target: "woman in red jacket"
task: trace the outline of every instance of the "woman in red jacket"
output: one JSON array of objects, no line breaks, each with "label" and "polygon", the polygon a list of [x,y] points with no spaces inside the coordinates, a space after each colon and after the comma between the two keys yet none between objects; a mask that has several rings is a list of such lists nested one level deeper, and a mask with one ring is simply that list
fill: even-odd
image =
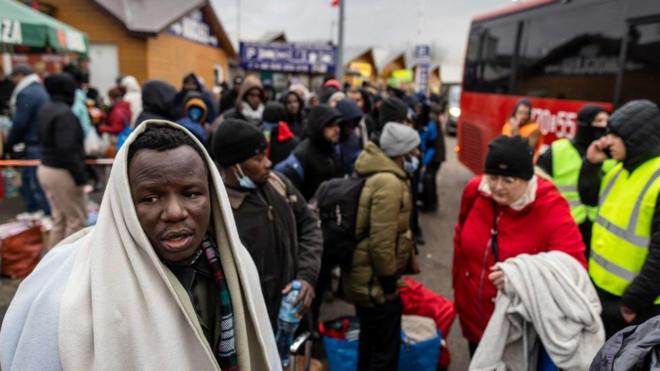
[{"label": "woman in red jacket", "polygon": [[101,133],[108,133],[114,135],[118,135],[123,130],[130,125],[131,117],[131,111],[129,103],[123,100],[123,96],[125,95],[125,88],[120,85],[109,90],[108,95],[111,101],[111,109],[110,107],[108,118],[104,124],[99,126],[98,129]]},{"label": "woman in red jacket", "polygon": [[476,348],[494,309],[494,299],[498,290],[504,287],[504,276],[501,270],[494,268],[495,263],[522,254],[532,254],[553,250],[562,251],[574,257],[586,268],[585,249],[580,233],[571,215],[569,206],[552,183],[534,175],[532,152],[525,140],[519,137],[506,137],[500,136],[490,143],[485,165],[485,175],[476,177],[467,184],[462,196],[459,220],[455,227],[454,244],[453,279],[456,309],[460,317],[463,334],[469,342],[471,355]]}]

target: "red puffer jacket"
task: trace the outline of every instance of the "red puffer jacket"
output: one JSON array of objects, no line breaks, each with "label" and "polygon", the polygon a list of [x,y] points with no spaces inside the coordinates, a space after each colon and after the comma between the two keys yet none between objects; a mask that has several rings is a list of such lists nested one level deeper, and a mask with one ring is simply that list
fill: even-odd
[{"label": "red puffer jacket", "polygon": [[[463,334],[468,341],[475,343],[479,342],[494,309],[494,299],[497,292],[494,286],[488,279],[490,268],[496,263],[490,244],[495,205],[491,197],[478,190],[482,175],[471,180],[467,185],[462,196],[459,220],[455,227],[454,244],[454,257],[452,270],[456,309],[459,315]],[[523,253],[532,254],[553,250],[562,251],[574,257],[586,268],[585,248],[579,231],[571,215],[568,203],[564,200],[553,184],[539,177],[535,201],[521,210],[515,210],[508,207],[497,206],[495,211],[499,217],[497,228],[498,232],[498,253],[500,262]]]}]

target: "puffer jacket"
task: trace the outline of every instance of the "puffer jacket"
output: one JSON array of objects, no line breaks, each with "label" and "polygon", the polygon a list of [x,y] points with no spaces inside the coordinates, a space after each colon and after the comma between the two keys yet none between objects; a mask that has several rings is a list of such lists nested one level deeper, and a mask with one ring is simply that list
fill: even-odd
[{"label": "puffer jacket", "polygon": [[562,251],[573,257],[586,268],[585,247],[578,229],[571,215],[569,206],[551,182],[538,178],[534,201],[520,210],[516,210],[505,206],[496,206],[491,196],[479,190],[483,176],[477,176],[467,184],[462,195],[459,219],[455,227],[454,242],[454,253],[452,271],[456,310],[459,315],[463,334],[469,342],[478,343],[494,310],[494,299],[498,291],[487,277],[491,268],[496,262],[491,247],[491,231],[494,219],[497,214],[497,234],[498,257],[500,261],[522,254],[534,254],[553,250]]},{"label": "puffer jacket", "polygon": [[360,197],[356,225],[357,236],[368,234],[357,246],[353,254],[351,266],[343,268],[343,289],[346,296],[350,301],[359,306],[371,307],[375,304],[385,302],[385,294],[395,292],[398,286],[402,286],[401,276],[410,258],[413,246],[412,235],[409,226],[412,206],[409,181],[406,172],[398,166],[371,141],[356,161],[355,170],[358,175],[367,178]]}]

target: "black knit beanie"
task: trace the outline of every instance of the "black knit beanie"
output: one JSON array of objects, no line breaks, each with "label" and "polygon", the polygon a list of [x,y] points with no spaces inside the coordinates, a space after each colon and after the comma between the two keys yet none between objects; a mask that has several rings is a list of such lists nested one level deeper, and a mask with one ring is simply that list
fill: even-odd
[{"label": "black knit beanie", "polygon": [[231,166],[246,160],[258,154],[267,148],[267,142],[262,132],[253,125],[243,120],[232,119],[228,119],[223,121],[213,136],[212,141],[212,151],[215,159],[220,166],[225,167]]},{"label": "black knit beanie", "polygon": [[532,150],[527,141],[519,136],[511,137],[499,136],[490,143],[488,152],[485,163],[485,173],[491,175],[496,175],[509,176],[529,180],[533,177],[534,173]]}]

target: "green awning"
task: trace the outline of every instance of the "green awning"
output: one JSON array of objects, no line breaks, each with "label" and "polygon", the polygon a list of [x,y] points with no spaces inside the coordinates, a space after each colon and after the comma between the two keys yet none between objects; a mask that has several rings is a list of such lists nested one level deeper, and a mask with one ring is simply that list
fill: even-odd
[{"label": "green awning", "polygon": [[0,0],[0,47],[10,45],[20,45],[43,48],[50,47],[59,52],[71,52],[87,54],[89,41],[86,34],[51,17],[14,0]]}]

